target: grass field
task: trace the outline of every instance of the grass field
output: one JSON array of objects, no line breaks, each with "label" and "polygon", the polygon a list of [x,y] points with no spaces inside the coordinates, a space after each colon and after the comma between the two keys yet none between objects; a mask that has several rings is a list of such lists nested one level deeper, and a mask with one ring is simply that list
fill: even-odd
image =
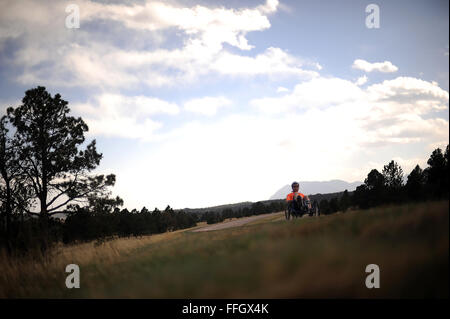
[{"label": "grass field", "polygon": [[[448,201],[377,208],[364,211],[353,211],[342,214],[285,221],[278,215],[240,227],[207,232],[194,233],[186,230],[139,238],[118,239],[99,245],[88,243],[68,247],[60,246],[49,258],[38,261],[29,259],[11,260],[2,255],[0,261],[0,297],[29,298],[238,298],[371,298],[448,297],[449,231],[449,212]],[[67,289],[65,285],[65,265],[73,263],[80,265],[81,289]],[[380,289],[367,289],[365,285],[365,267],[369,264],[377,264],[380,269]]]}]

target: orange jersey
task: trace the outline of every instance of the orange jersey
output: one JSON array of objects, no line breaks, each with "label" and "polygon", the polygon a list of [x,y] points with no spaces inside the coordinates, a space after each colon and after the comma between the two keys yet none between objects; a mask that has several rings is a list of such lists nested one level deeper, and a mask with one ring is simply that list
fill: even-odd
[{"label": "orange jersey", "polygon": [[[293,192],[289,194],[288,193],[286,200],[288,201],[292,201],[294,198],[294,192]],[[299,192],[297,194],[303,198],[305,197],[305,195]]]}]

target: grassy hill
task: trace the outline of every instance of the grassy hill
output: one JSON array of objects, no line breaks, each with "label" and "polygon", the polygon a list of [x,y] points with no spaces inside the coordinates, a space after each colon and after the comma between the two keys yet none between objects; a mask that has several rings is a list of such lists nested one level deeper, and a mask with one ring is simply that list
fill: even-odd
[{"label": "grassy hill", "polygon": [[[186,230],[139,238],[119,239],[96,245],[92,243],[58,248],[50,258],[38,261],[30,259],[13,260],[0,257],[0,297],[107,298],[277,298],[382,297],[393,298],[416,297],[448,297],[449,206],[447,201],[395,206],[287,221],[277,218],[241,227],[209,232],[192,233]],[[65,286],[65,266],[71,263],[79,264],[81,274],[81,288],[68,290]],[[381,289],[367,289],[365,285],[365,267],[369,264],[376,264],[380,267]]]}]

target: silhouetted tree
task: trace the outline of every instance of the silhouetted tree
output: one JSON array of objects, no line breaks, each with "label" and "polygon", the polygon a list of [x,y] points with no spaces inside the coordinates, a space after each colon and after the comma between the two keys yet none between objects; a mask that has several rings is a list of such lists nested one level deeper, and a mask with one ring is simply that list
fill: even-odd
[{"label": "silhouetted tree", "polygon": [[385,181],[384,176],[375,169],[372,169],[369,173],[364,183],[366,184],[367,190],[367,197],[368,207],[372,207],[384,202],[385,196]]},{"label": "silhouetted tree", "polygon": [[362,184],[362,185],[357,186],[353,194],[352,199],[352,203],[360,208],[365,209],[369,207],[369,191],[366,184]]},{"label": "silhouetted tree", "polygon": [[65,205],[78,200],[85,199],[89,196],[101,197],[108,186],[115,185],[115,174],[91,176],[87,174],[98,166],[103,155],[97,153],[95,140],[88,144],[84,150],[80,149],[81,144],[85,141],[84,133],[88,131],[88,127],[82,119],[69,116],[68,102],[63,100],[58,93],[53,98],[43,86],[26,91],[21,105],[15,109],[11,107],[7,110],[9,119],[16,129],[15,136],[18,140],[22,171],[26,175],[28,184],[32,187],[35,196],[39,203],[40,210],[38,214],[25,207],[27,213],[36,214],[45,219],[49,216],[60,212]]},{"label": "silhouetted tree", "polygon": [[403,183],[403,171],[401,167],[393,160],[392,161],[387,164],[389,165],[385,165],[382,172],[386,186],[393,189],[397,188],[398,189],[402,187]]},{"label": "silhouetted tree", "polygon": [[406,185],[405,186],[408,199],[415,201],[425,199],[425,193],[424,195],[425,187],[424,189],[425,183],[425,177],[423,171],[418,164],[416,166],[411,172],[408,176]]},{"label": "silhouetted tree", "polygon": [[449,196],[449,155],[450,157],[449,150],[449,145],[447,145],[446,150],[444,155],[445,163],[444,168],[444,172],[443,177],[444,175],[443,189],[444,195],[447,199]]},{"label": "silhouetted tree", "polygon": [[9,252],[11,251],[11,226],[13,210],[18,203],[17,202],[21,196],[17,196],[20,190],[20,169],[15,142],[12,137],[8,133],[9,131],[7,127],[8,123],[7,117],[3,116],[0,120],[0,205],[0,219],[1,233],[5,237],[0,240],[4,240]]},{"label": "silhouetted tree", "polygon": [[[426,177],[426,184],[432,197],[440,198],[445,196],[448,197],[448,161],[439,147],[433,151],[428,160],[427,163],[430,166],[423,171]],[[447,159],[448,157],[448,150],[447,152]]]},{"label": "silhouetted tree", "polygon": [[339,205],[340,209],[344,212],[349,208],[351,204],[351,200],[347,189],[346,189],[343,194],[341,198],[340,197]]},{"label": "silhouetted tree", "polygon": [[402,193],[401,195],[403,183],[403,171],[401,167],[393,160],[383,167],[382,174],[384,179],[385,187],[385,191],[386,191],[384,200],[388,202],[400,202],[402,198]]},{"label": "silhouetted tree", "polygon": [[384,176],[375,169],[372,169],[369,173],[367,177],[364,182],[368,189],[369,190],[378,190],[383,189],[384,185]]},{"label": "silhouetted tree", "polygon": [[[58,93],[53,98],[42,86],[26,91],[21,105],[16,108],[11,107],[7,108],[7,115],[1,118],[0,125],[0,189],[1,211],[9,225],[12,212],[16,212],[22,215],[20,225],[24,224],[23,213],[40,216],[36,228],[34,220],[27,223],[30,237],[34,236],[34,242],[42,242],[41,251],[46,248],[56,233],[57,223],[48,219],[52,215],[65,212],[65,206],[72,203],[83,201],[88,205],[88,196],[102,198],[107,192],[107,187],[114,185],[115,178],[114,174],[92,176],[88,173],[97,167],[103,155],[97,153],[95,146],[95,140],[88,144],[84,151],[80,149],[84,140],[84,133],[89,129],[82,119],[68,116],[70,109]],[[27,241],[25,232],[16,227],[17,235],[23,243]],[[38,211],[33,210],[37,205]]]}]

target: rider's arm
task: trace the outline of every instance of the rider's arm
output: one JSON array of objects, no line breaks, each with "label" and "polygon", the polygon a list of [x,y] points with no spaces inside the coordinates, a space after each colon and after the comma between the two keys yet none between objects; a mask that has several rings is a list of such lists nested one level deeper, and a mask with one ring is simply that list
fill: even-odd
[{"label": "rider's arm", "polygon": [[312,209],[311,208],[312,206],[311,207],[311,202],[308,196],[306,195],[305,194],[304,199],[308,201],[308,208]]}]

